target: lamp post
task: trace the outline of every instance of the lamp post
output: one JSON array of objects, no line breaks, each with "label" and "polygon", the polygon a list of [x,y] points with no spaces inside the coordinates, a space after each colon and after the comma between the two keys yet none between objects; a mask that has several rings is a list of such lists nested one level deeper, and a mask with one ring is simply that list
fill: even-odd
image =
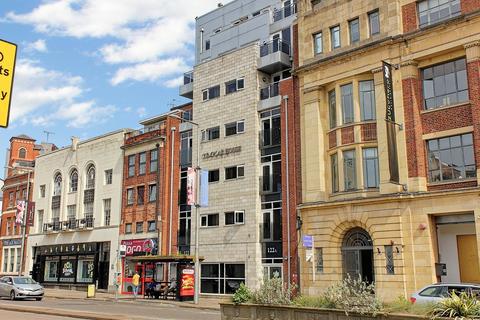
[{"label": "lamp post", "polygon": [[196,176],[196,202],[194,206],[195,208],[195,257],[194,268],[195,272],[194,301],[195,304],[198,304],[199,300],[199,286],[200,282],[199,273],[199,206],[200,208],[199,202],[200,196],[199,191],[199,187],[200,155],[200,139],[199,124],[190,120],[187,120],[182,118],[176,114],[170,114],[169,116],[176,118],[196,126],[197,130],[197,144],[196,161],[196,165],[195,169],[197,173]]}]

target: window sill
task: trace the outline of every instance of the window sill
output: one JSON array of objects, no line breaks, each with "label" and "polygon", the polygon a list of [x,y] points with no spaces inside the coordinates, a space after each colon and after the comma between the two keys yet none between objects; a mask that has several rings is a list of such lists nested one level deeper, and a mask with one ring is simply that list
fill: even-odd
[{"label": "window sill", "polygon": [[344,195],[354,194],[363,193],[379,192],[379,188],[370,188],[366,189],[356,189],[341,191],[333,193],[330,193],[330,197],[334,197]]},{"label": "window sill", "polygon": [[219,228],[219,225],[215,226],[200,226],[200,229],[206,229]]},{"label": "window sill", "polygon": [[228,225],[226,224],[223,226],[228,227],[236,227],[243,226],[246,224],[244,223],[237,223],[233,224],[228,224]]},{"label": "window sill", "polygon": [[446,105],[430,109],[421,110],[421,114],[426,114],[434,112],[448,109],[462,106],[471,105],[471,101],[469,100],[464,102],[451,105]]},{"label": "window sill", "polygon": [[472,182],[476,182],[477,180],[477,178],[468,178],[466,179],[458,179],[445,181],[437,182],[429,182],[427,183],[427,187],[432,186],[437,186],[453,184],[465,183]]}]

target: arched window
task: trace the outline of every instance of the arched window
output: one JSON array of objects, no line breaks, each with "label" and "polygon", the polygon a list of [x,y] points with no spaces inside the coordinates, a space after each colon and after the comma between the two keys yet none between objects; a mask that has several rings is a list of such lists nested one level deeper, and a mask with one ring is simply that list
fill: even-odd
[{"label": "arched window", "polygon": [[20,148],[18,152],[18,157],[21,159],[25,159],[26,157],[26,149],[24,148]]},{"label": "arched window", "polygon": [[372,241],[370,236],[364,229],[360,228],[354,228],[350,230],[349,230],[345,236],[343,242],[343,248],[364,247],[372,247]]},{"label": "arched window", "polygon": [[70,192],[76,192],[78,189],[78,172],[75,168],[71,173],[70,176]]},{"label": "arched window", "polygon": [[94,165],[90,165],[87,170],[86,187],[86,189],[94,189],[95,187],[95,169]]},{"label": "arched window", "polygon": [[355,279],[361,278],[365,282],[370,283],[374,282],[375,278],[374,265],[373,242],[372,239],[366,230],[356,227],[348,231],[344,237],[342,245],[343,267],[344,276],[350,275],[349,276]]},{"label": "arched window", "polygon": [[58,196],[61,195],[62,182],[62,178],[61,173],[57,173],[54,178],[54,190],[53,194],[54,196]]}]

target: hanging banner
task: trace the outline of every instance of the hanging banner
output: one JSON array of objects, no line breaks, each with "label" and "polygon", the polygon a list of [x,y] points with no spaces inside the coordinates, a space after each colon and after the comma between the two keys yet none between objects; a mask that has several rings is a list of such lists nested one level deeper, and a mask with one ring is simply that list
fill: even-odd
[{"label": "hanging banner", "polygon": [[35,202],[29,202],[28,208],[27,211],[27,225],[30,226],[34,226],[34,222],[35,206]]},{"label": "hanging banner", "polygon": [[195,188],[196,172],[194,168],[189,167],[187,171],[187,205],[191,205],[191,206],[196,204],[196,192]]},{"label": "hanging banner", "polygon": [[200,181],[200,206],[203,207],[207,207],[208,205],[208,195],[209,197],[208,189],[209,185],[208,181],[209,171],[205,170],[201,170]]},{"label": "hanging banner", "polygon": [[16,211],[16,215],[15,224],[18,225],[22,225],[25,212],[25,208],[26,202],[23,200],[17,200]]},{"label": "hanging banner", "polygon": [[382,65],[384,85],[385,94],[386,102],[386,126],[387,132],[388,154],[389,162],[390,182],[399,183],[398,155],[397,151],[396,130],[393,87],[392,67],[388,62],[382,61]]},{"label": "hanging banner", "polygon": [[0,127],[8,127],[11,103],[14,73],[16,57],[17,45],[0,39]]}]

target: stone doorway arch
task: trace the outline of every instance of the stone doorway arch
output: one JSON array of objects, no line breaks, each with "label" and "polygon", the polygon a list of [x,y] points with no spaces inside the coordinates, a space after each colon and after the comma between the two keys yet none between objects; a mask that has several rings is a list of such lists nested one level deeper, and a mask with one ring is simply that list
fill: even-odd
[{"label": "stone doorway arch", "polygon": [[375,281],[374,265],[373,242],[368,232],[360,227],[356,227],[347,231],[343,239],[341,251],[342,251],[342,257],[343,273],[345,277],[348,275],[353,278],[358,278],[359,276],[368,283],[371,283]]}]

